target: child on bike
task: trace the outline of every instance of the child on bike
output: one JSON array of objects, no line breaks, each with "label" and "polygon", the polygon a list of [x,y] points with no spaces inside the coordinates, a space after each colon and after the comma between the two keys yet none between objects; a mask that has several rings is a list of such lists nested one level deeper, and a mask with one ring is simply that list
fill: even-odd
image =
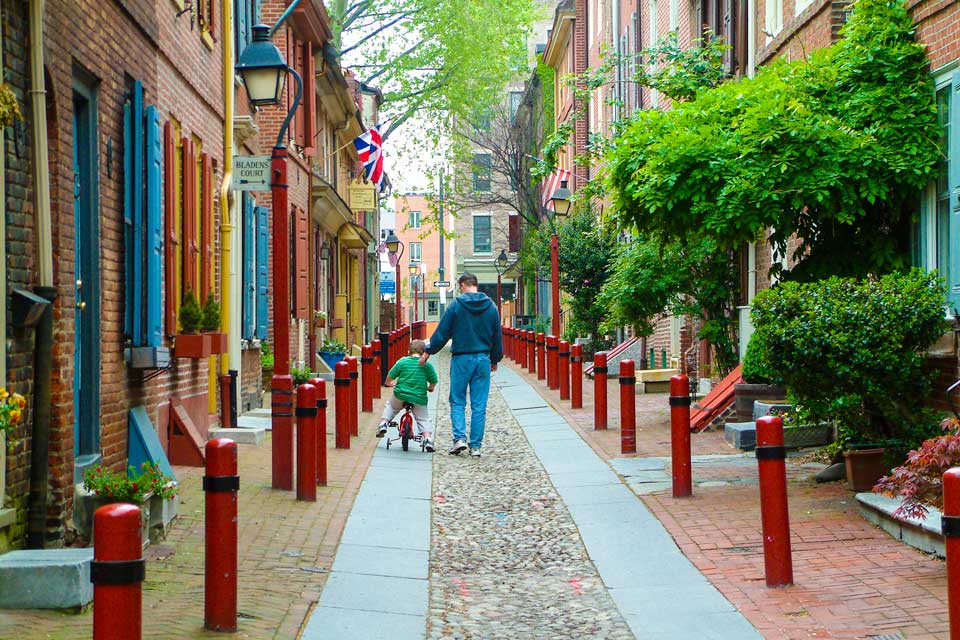
[{"label": "child on bike", "polygon": [[438,376],[432,364],[428,363],[421,365],[419,360],[425,349],[425,342],[421,340],[412,340],[409,349],[409,355],[398,360],[388,373],[386,386],[394,386],[393,396],[387,399],[376,436],[380,438],[384,436],[390,423],[396,414],[403,409],[404,401],[414,404],[413,412],[418,432],[422,437],[425,451],[434,452],[434,446],[431,439],[432,433],[432,425],[427,406],[428,402],[427,393],[434,390],[438,381]]}]

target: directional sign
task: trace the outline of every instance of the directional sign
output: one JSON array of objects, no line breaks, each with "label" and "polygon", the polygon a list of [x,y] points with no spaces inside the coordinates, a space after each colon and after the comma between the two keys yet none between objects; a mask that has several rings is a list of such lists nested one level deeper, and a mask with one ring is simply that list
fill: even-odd
[{"label": "directional sign", "polygon": [[379,290],[380,294],[392,294],[396,293],[396,289],[395,276],[393,271],[380,271]]},{"label": "directional sign", "polygon": [[270,171],[271,157],[266,155],[258,156],[235,156],[233,171],[233,189],[241,191],[270,191]]},{"label": "directional sign", "polygon": [[436,288],[448,288],[452,285],[450,281],[442,280],[444,281],[434,281],[432,285]]}]

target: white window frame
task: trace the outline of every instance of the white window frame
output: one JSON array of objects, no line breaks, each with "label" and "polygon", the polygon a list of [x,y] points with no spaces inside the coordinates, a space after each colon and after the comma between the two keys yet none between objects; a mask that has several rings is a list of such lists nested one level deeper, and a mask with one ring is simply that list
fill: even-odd
[{"label": "white window frame", "polygon": [[[657,0],[650,0],[648,13],[649,17],[650,45],[652,46],[657,42],[658,36],[658,13]],[[651,87],[650,94],[651,107],[656,109],[659,105],[659,92]],[[651,63],[648,70],[652,73],[656,71],[657,67],[655,63]]]},{"label": "white window frame", "polygon": [[[492,255],[493,251],[493,240],[492,215],[488,213],[484,213],[480,214],[473,214],[471,231],[472,251],[473,255]],[[477,251],[476,234],[476,226],[478,218],[486,218],[489,226],[489,249],[486,251]]]},{"label": "white window frame", "polygon": [[797,16],[801,14],[804,10],[812,4],[813,0],[796,0],[795,6],[795,10],[794,15]]},{"label": "white window frame", "polygon": [[409,211],[408,226],[411,229],[421,229],[421,211]]},{"label": "white window frame", "polygon": [[[783,28],[783,0],[766,0],[765,5],[765,26],[766,42],[769,42],[781,32]],[[798,0],[801,2],[808,0]]]},{"label": "white window frame", "polygon": [[678,30],[679,24],[679,0],[670,0],[669,30],[669,31],[674,32]]},{"label": "white window frame", "polygon": [[417,263],[421,262],[422,258],[422,242],[410,242],[410,255],[409,260],[413,263]]}]

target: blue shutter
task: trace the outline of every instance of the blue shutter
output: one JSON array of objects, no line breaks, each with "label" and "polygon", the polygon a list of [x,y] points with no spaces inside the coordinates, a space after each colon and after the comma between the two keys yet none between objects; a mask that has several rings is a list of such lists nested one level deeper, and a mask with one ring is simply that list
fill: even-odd
[{"label": "blue shutter", "polygon": [[124,206],[123,210],[124,232],[124,278],[125,288],[123,333],[129,338],[133,340],[133,318],[136,307],[136,302],[134,298],[133,275],[133,264],[135,260],[133,241],[133,202],[135,190],[132,157],[132,104],[128,100],[124,105],[123,115],[124,121],[123,128]]},{"label": "blue shutter", "polygon": [[163,285],[161,268],[163,257],[162,174],[162,160],[163,152],[158,107],[152,106],[146,109],[146,210],[145,214],[146,234],[146,264],[145,299],[146,309],[145,346],[158,347],[162,345],[162,297]]},{"label": "blue shutter", "polygon": [[249,15],[250,4],[250,0],[236,0],[235,5],[235,42],[236,52],[235,59],[238,60],[250,38],[250,28],[253,17]]},{"label": "blue shutter", "polygon": [[262,340],[268,339],[268,319],[269,315],[268,304],[268,264],[269,256],[268,251],[269,233],[267,208],[261,206],[256,208],[257,214],[257,227],[256,244],[257,248],[256,265],[256,306],[257,310],[256,337]]},{"label": "blue shutter", "polygon": [[950,194],[949,239],[949,274],[942,274],[946,277],[948,288],[948,301],[951,309],[960,309],[960,70],[953,72],[950,100],[948,155],[948,174]]},{"label": "blue shutter", "polygon": [[142,217],[143,193],[143,86],[138,80],[132,84],[130,100],[124,106],[124,174],[125,269],[126,298],[125,304],[124,330],[131,340],[131,345],[140,346],[143,338],[142,325],[143,299],[142,273],[143,255],[143,221]]},{"label": "blue shutter", "polygon": [[256,234],[254,204],[252,199],[246,192],[242,194],[243,210],[242,216],[243,232],[242,242],[243,246],[242,293],[242,307],[241,330],[242,338],[247,340],[254,338],[254,314],[255,262]]},{"label": "blue shutter", "polygon": [[262,22],[262,0],[252,0],[251,11],[249,19],[251,25],[255,25]]}]

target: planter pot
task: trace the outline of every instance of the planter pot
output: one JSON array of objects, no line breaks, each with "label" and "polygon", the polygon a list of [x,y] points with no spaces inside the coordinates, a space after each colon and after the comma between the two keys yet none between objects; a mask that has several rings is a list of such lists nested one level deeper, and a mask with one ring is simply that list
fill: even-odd
[{"label": "planter pot", "polygon": [[857,492],[863,492],[870,491],[878,480],[889,471],[884,463],[884,448],[877,447],[866,449],[852,449],[844,451],[847,478],[850,488]]},{"label": "planter pot", "polygon": [[345,359],[345,352],[332,352],[320,351],[319,354],[321,358],[331,370],[335,370],[335,364]]},{"label": "planter pot", "polygon": [[174,351],[177,358],[190,358],[197,359],[209,357],[211,355],[212,343],[211,334],[178,334],[175,339],[175,347]]},{"label": "planter pot", "polygon": [[228,334],[224,333],[216,333],[212,332],[204,335],[210,335],[211,347],[211,354],[224,354],[228,352]]},{"label": "planter pot", "polygon": [[766,384],[739,383],[734,385],[735,397],[736,422],[747,422],[753,420],[754,401],[759,400],[775,400],[779,404],[785,403],[786,392],[784,388]]},{"label": "planter pot", "polygon": [[787,448],[800,448],[820,446],[824,446],[834,441],[834,432],[833,423],[822,423],[793,426],[786,426],[784,429],[784,443]]},{"label": "planter pot", "polygon": [[165,498],[159,495],[154,495],[150,500],[149,523],[149,538],[151,543],[155,543],[165,538],[166,534],[169,529],[172,522],[178,515],[178,511],[179,497]]},{"label": "planter pot", "polygon": [[325,328],[327,324],[326,318],[316,318],[315,321],[315,328],[320,329]]}]

